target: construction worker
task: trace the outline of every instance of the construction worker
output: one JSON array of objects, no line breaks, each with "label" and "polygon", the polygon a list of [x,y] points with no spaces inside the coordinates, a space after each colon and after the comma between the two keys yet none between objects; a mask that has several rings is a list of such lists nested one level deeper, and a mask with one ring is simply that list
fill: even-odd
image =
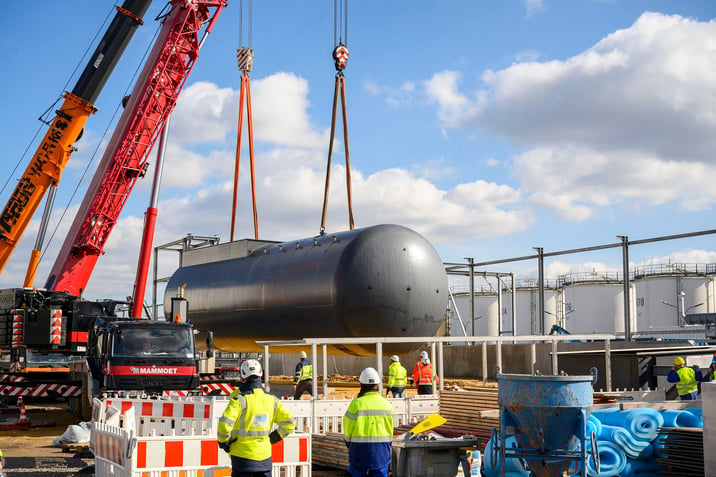
[{"label": "construction worker", "polygon": [[[221,448],[230,454],[232,465],[232,477],[271,477],[272,473],[271,445],[283,439],[294,430],[295,425],[291,414],[277,397],[263,392],[261,380],[262,374],[261,364],[254,359],[248,359],[241,364],[240,371],[241,382],[239,388],[231,394],[229,402],[218,424],[217,431],[217,439]],[[277,428],[272,431],[274,424]]]},{"label": "construction worker", "polygon": [[696,400],[698,396],[698,384],[702,379],[702,374],[700,370],[695,370],[691,367],[686,366],[685,358],[679,357],[674,358],[674,365],[667,375],[667,381],[675,384],[678,393],[681,400]]},{"label": "construction worker", "polygon": [[293,384],[294,392],[294,400],[298,400],[306,391],[313,397],[313,386],[312,384],[313,370],[311,361],[307,359],[307,355],[305,351],[301,351],[299,354],[299,361],[296,366]]},{"label": "construction worker", "polygon": [[349,464],[348,473],[353,477],[387,477],[391,458],[391,451],[393,436],[393,409],[391,404],[379,394],[380,375],[374,368],[368,367],[363,370],[359,377],[360,391],[357,397],[351,401],[342,419],[344,438],[349,451]]},{"label": "construction worker", "polygon": [[[419,359],[415,365],[412,374],[412,381],[417,385],[418,395],[433,394],[433,378],[434,372],[430,360],[426,351],[421,351]],[[435,383],[438,383],[438,377],[435,375]]]},{"label": "construction worker", "polygon": [[403,398],[407,377],[407,372],[406,368],[402,366],[397,355],[393,355],[390,359],[391,362],[389,366],[388,378],[386,396],[390,393],[392,393],[393,398]]}]

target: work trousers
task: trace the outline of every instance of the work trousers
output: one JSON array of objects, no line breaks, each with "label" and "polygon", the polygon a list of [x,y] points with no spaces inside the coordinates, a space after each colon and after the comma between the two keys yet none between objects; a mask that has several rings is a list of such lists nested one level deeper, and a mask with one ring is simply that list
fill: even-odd
[{"label": "work trousers", "polygon": [[351,477],[388,477],[389,465],[381,469],[364,470],[360,470],[349,464],[348,472]]},{"label": "work trousers", "polygon": [[312,380],[308,379],[300,382],[296,385],[294,396],[294,400],[298,400],[306,392],[312,396]]},{"label": "work trousers", "polygon": [[423,385],[419,385],[418,388],[418,394],[420,395],[433,394],[433,386],[430,384],[427,384]]},{"label": "work trousers", "polygon": [[393,399],[394,398],[403,398],[404,396],[404,389],[403,385],[398,387],[388,387],[386,392],[386,396],[388,396],[388,394],[392,394]]}]

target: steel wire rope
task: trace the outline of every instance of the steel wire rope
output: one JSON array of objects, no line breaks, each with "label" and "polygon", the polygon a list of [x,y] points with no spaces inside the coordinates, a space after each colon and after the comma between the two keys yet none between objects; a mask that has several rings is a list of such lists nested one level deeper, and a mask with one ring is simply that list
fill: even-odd
[{"label": "steel wire rope", "polygon": [[248,6],[248,17],[247,21],[248,27],[247,43],[245,47],[243,40],[244,12],[244,2],[241,0],[240,7],[240,19],[237,57],[239,70],[242,72],[241,77],[237,122],[237,135],[235,157],[233,185],[230,232],[230,240],[234,241],[236,225],[241,151],[242,145],[244,99],[246,104],[248,141],[250,168],[251,200],[252,200],[254,233],[255,240],[259,240],[258,223],[258,217],[255,180],[255,162],[253,136],[253,126],[250,87],[250,72],[252,68],[253,59],[252,38],[252,8],[253,0],[247,0]]},{"label": "steel wire rope", "polygon": [[[16,172],[21,163],[23,163],[28,152],[35,142],[43,127],[49,125],[49,120],[45,119],[51,110],[55,108],[62,97],[60,94],[51,106],[50,106],[42,113],[38,119],[42,123],[38,127],[23,153],[18,159],[15,166],[6,179],[0,191],[1,196],[9,183],[11,178]],[[104,31],[104,27],[114,12],[115,7],[110,7],[106,17],[96,32],[92,40],[88,45],[85,51],[77,62],[71,74],[64,85],[61,91],[67,91],[68,86],[75,77],[80,66],[84,61],[87,56],[90,49],[96,42],[101,31]]]},{"label": "steel wire rope", "polygon": [[[252,10],[253,0],[247,0],[248,6],[248,18],[247,22],[248,24],[247,43],[245,46],[252,49]],[[239,31],[239,46],[244,46],[243,41],[243,26],[244,22],[243,17],[244,7],[243,9],[244,1],[245,0],[241,0],[240,5],[240,10],[239,14],[240,18]]]},{"label": "steel wire rope", "polygon": [[[347,46],[347,6],[348,0],[334,0],[334,49],[332,54],[335,64],[336,73],[328,154],[321,222],[319,230],[319,235],[325,234],[330,183],[331,168],[336,124],[337,105],[340,97],[342,113],[342,119],[344,135],[344,147],[346,170],[346,186],[349,226],[350,230],[354,230],[354,220],[352,202],[352,189],[350,169],[350,159],[348,135],[347,102],[346,97],[345,76],[343,72],[346,67],[349,54]],[[341,15],[343,20],[342,26],[340,21]]]},{"label": "steel wire rope", "polygon": [[[48,249],[65,216],[81,185],[85,179],[90,168],[93,165],[99,150],[110,129],[113,125],[116,127],[115,119],[122,105],[122,100],[117,105],[112,116],[95,149],[72,193],[63,211],[43,249],[41,258],[37,265],[39,268],[39,264],[45,256]],[[124,91],[122,98],[126,97],[135,83],[139,73],[144,66],[147,58],[155,43],[157,37],[162,27],[162,22],[159,22],[158,26],[141,59],[133,75]],[[154,20],[159,21],[162,17],[161,11]]]}]

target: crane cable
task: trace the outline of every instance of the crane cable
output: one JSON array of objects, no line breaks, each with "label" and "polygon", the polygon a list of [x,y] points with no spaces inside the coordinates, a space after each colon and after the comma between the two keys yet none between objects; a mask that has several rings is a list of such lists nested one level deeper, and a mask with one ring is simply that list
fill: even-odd
[{"label": "crane cable", "polygon": [[252,0],[247,0],[248,6],[248,23],[247,45],[243,44],[243,10],[244,1],[241,0],[240,11],[239,46],[237,52],[238,68],[242,72],[238,113],[238,122],[233,189],[231,227],[230,240],[234,241],[237,211],[238,191],[241,148],[241,142],[243,123],[243,116],[244,98],[246,98],[247,125],[250,162],[250,175],[254,228],[254,236],[257,241],[259,237],[255,179],[255,168],[253,138],[253,130],[249,73],[252,68],[254,51],[251,47],[252,27]]},{"label": "crane cable", "polygon": [[343,72],[346,68],[349,55],[347,44],[347,0],[334,0],[334,39],[335,47],[332,54],[335,64],[336,76],[332,112],[331,128],[328,153],[322,216],[320,230],[321,235],[325,234],[327,207],[330,183],[330,173],[332,157],[333,144],[335,133],[337,105],[339,92],[341,101],[344,138],[344,146],[346,165],[346,187],[350,230],[354,230],[354,222],[352,206],[352,191],[350,169],[350,162],[346,100],[345,78]]}]

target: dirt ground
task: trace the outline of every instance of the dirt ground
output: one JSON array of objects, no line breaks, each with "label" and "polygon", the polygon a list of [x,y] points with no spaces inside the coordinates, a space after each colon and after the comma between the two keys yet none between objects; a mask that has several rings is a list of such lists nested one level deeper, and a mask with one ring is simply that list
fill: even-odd
[{"label": "dirt ground", "polygon": [[[89,466],[94,463],[91,455],[78,449],[67,451],[52,445],[54,439],[62,435],[70,425],[79,424],[80,419],[73,415],[65,401],[26,403],[26,412],[30,422],[30,428],[22,430],[0,430],[0,446],[5,460],[4,475],[11,477],[17,477],[41,474],[45,477],[75,477],[92,475],[92,470]],[[455,386],[460,388],[482,386],[479,382],[460,380],[445,380],[446,389]],[[350,386],[333,388],[337,398],[349,398],[355,395],[356,389]],[[411,395],[415,394],[414,389],[406,389],[406,394]],[[336,475],[329,472],[320,475]],[[4,415],[9,419],[16,416]]]},{"label": "dirt ground", "polygon": [[[6,430],[0,430],[0,446],[5,461],[3,471],[8,477],[37,475],[41,473],[46,477],[64,477],[88,475],[81,470],[91,470],[90,465],[94,463],[91,455],[82,455],[74,450],[70,452],[65,451],[60,447],[52,446],[53,440],[62,435],[70,424],[79,424],[79,419],[70,412],[66,403],[62,401],[54,402],[34,403],[26,405],[26,414],[30,421],[30,429]],[[11,421],[17,415],[3,414],[7,421]]]}]

